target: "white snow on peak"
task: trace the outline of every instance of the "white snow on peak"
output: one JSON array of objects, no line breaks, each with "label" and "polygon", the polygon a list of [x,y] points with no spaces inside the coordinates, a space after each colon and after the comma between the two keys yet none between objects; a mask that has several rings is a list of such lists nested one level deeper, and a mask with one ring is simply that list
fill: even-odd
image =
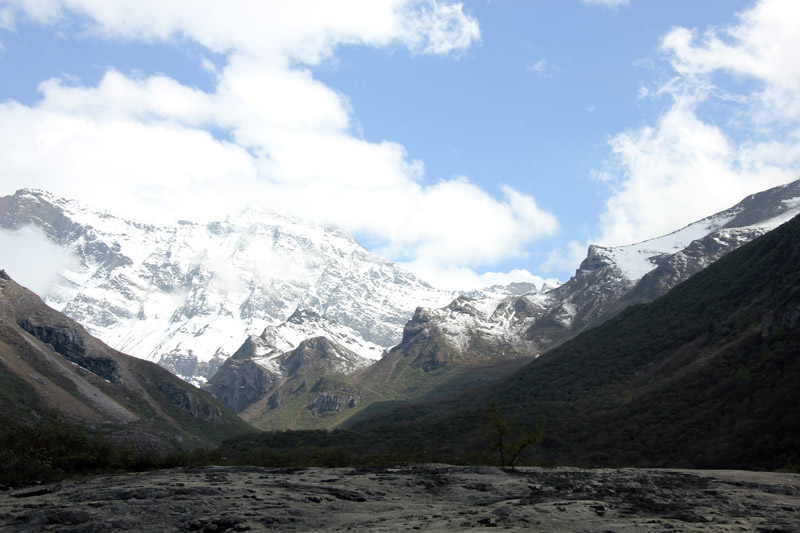
[{"label": "white snow on peak", "polygon": [[535,319],[531,316],[522,316],[517,313],[516,307],[519,300],[524,300],[532,307],[543,309],[549,300],[549,296],[533,288],[530,292],[520,295],[509,289],[498,286],[488,290],[472,292],[470,296],[460,296],[448,305],[437,309],[428,308],[421,311],[426,315],[431,327],[435,327],[446,342],[463,352],[469,349],[471,343],[477,339],[493,342],[532,348],[533,345],[525,341],[522,334]]},{"label": "white snow on peak", "polygon": [[783,223],[800,214],[800,196],[781,200],[784,210],[772,218],[762,220],[753,225],[728,227],[745,208],[740,204],[732,208],[695,222],[667,235],[630,245],[614,247],[594,247],[597,254],[605,258],[616,265],[624,277],[633,283],[658,266],[658,258],[679,252],[687,247],[694,241],[715,234],[734,235],[753,231],[764,233],[777,227]]},{"label": "white snow on peak", "polygon": [[699,239],[721,228],[727,223],[734,218],[736,213],[729,210],[723,213],[706,218],[666,235],[634,244],[615,247],[596,247],[597,251],[616,265],[624,276],[630,281],[638,280],[658,266],[656,259],[679,252],[685,248],[695,240]]},{"label": "white snow on peak", "polygon": [[369,360],[378,360],[383,357],[386,348],[365,340],[354,330],[331,321],[313,312],[297,311],[289,319],[276,326],[268,326],[259,338],[261,351],[257,354],[261,357],[276,355],[293,350],[304,340],[317,337],[324,337]]},{"label": "white snow on peak", "polygon": [[307,222],[269,209],[251,207],[223,221],[200,224],[184,221],[171,225],[158,225],[115,217],[80,204],[35,191],[25,191],[25,199],[36,209],[53,210],[67,222],[50,225],[41,219],[33,220],[52,238],[79,257],[79,266],[62,273],[62,281],[46,298],[47,303],[82,323],[89,331],[113,347],[142,358],[164,363],[166,357],[187,367],[178,374],[187,379],[201,370],[194,368],[232,354],[249,335],[259,335],[266,327],[282,325],[298,308],[316,312],[338,326],[289,332],[288,325],[281,328],[283,338],[293,349],[305,333],[317,335],[323,330],[336,338],[331,339],[372,360],[401,339],[403,327],[417,306],[441,306],[453,299],[453,292],[437,290],[394,264],[367,252],[353,237],[333,225]]}]

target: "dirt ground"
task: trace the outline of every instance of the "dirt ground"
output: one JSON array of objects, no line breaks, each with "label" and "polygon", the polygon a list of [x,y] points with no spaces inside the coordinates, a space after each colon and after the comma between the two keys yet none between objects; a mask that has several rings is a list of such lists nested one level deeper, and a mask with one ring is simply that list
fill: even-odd
[{"label": "dirt ground", "polygon": [[176,531],[391,531],[422,530],[447,531],[482,530],[617,532],[715,531],[800,532],[800,475],[758,472],[624,469],[527,468],[457,467],[442,465],[406,465],[382,468],[308,469],[275,469],[248,467],[213,467],[103,476],[0,492],[0,531],[132,531],[153,532]]}]

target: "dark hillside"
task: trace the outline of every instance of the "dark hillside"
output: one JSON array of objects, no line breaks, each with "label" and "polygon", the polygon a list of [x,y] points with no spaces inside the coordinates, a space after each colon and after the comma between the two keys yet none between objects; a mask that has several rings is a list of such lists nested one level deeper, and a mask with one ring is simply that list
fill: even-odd
[{"label": "dark hillside", "polygon": [[109,438],[152,450],[169,451],[178,448],[188,449],[216,444],[228,437],[254,430],[208,394],[181,380],[156,364],[129,356],[114,350],[88,334],[82,326],[44,304],[38,296],[17,284],[0,269],[0,418],[3,422],[33,425],[40,421],[57,419],[87,428],[103,428]]},{"label": "dark hillside", "polygon": [[776,469],[800,463],[800,260],[800,219],[796,219],[733,252],[652,303],[634,306],[601,326],[587,332],[543,356],[506,379],[441,400],[402,407],[355,423],[350,429],[362,437],[345,448],[360,453],[409,455],[435,458],[492,458],[488,453],[486,412],[493,400],[503,417],[533,430],[541,417],[546,417],[545,439],[536,454],[537,461],[596,466],[654,466]]}]

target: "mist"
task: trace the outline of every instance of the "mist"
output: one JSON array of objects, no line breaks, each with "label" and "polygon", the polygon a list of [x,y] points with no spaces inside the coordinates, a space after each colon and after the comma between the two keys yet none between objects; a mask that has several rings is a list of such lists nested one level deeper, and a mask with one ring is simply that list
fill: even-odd
[{"label": "mist", "polygon": [[0,268],[4,269],[13,280],[34,292],[44,299],[58,282],[60,273],[65,269],[76,265],[77,259],[74,255],[51,242],[42,231],[34,226],[27,226],[15,231],[0,229]]}]

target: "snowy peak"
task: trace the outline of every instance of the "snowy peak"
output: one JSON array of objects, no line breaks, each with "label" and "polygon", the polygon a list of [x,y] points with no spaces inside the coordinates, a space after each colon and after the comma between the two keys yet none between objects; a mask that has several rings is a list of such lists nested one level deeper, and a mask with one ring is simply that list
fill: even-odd
[{"label": "snowy peak", "polygon": [[765,233],[777,227],[800,213],[800,179],[793,182],[749,196],[733,207],[695,222],[667,235],[630,245],[614,247],[590,246],[587,258],[581,265],[579,269],[590,270],[613,266],[627,279],[634,282],[658,267],[670,257],[690,247],[692,243],[710,236],[716,236],[723,240],[734,240],[746,234],[746,240],[752,240],[752,235]]},{"label": "snowy peak", "polygon": [[385,348],[364,340],[356,331],[327,319],[314,311],[302,310],[297,309],[287,320],[276,326],[267,326],[259,336],[250,336],[232,357],[236,359],[252,359],[266,368],[276,370],[276,359],[279,355],[297,348],[304,340],[318,337],[325,337],[351,352],[355,353],[365,360],[378,360],[382,355]]},{"label": "snowy peak", "polygon": [[499,354],[509,349],[517,355],[532,353],[535,347],[523,337],[523,333],[545,310],[544,303],[548,300],[545,295],[533,292],[519,296],[500,295],[496,291],[476,297],[460,296],[444,307],[436,309],[419,307],[406,326],[401,344],[395,349],[400,350],[410,349],[423,355],[425,350],[435,346],[446,346],[451,353],[450,358],[459,360],[468,359],[479,352],[485,356],[487,346],[495,346]]},{"label": "snowy peak", "polygon": [[749,196],[737,205],[661,237],[626,246],[612,247],[590,246],[587,257],[569,281],[548,293],[550,301],[543,316],[529,327],[525,337],[544,349],[562,342],[586,328],[604,321],[631,304],[654,300],[732,250],[766,233],[800,213],[800,180],[791,183]]},{"label": "snowy peak", "polygon": [[357,391],[348,385],[347,377],[368,366],[373,362],[324,337],[316,337],[303,340],[293,350],[275,355],[259,355],[263,349],[263,338],[251,336],[235,354],[225,362],[204,388],[238,414],[247,410],[256,410],[255,418],[267,416],[281,405],[295,401],[306,404],[311,416],[334,410],[339,410],[356,401]]},{"label": "snowy peak", "polygon": [[403,326],[417,305],[442,305],[452,299],[452,292],[438,291],[389,262],[368,253],[345,231],[330,225],[306,222],[291,216],[254,206],[224,220],[200,225],[185,220],[172,225],[159,225],[122,219],[43,192],[26,190],[0,199],[0,227],[14,230],[31,224],[76,257],[76,264],[61,271],[62,281],[45,297],[48,303],[85,325],[92,333],[114,347],[141,358],[155,361],[187,380],[202,384],[245,339],[284,322],[298,309],[313,311],[336,326],[307,324],[291,335],[287,324],[276,335],[274,348],[282,352],[295,347],[303,340],[297,333],[302,329],[305,336],[324,335],[373,360],[388,347],[400,341]]},{"label": "snowy peak", "polygon": [[484,351],[487,344],[495,347],[496,353],[506,353],[510,345],[525,353],[545,351],[575,335],[584,329],[607,319],[629,305],[654,299],[734,249],[800,214],[800,180],[750,196],[735,206],[661,237],[630,245],[615,247],[592,245],[576,273],[567,283],[556,287],[493,287],[457,298],[448,305],[439,309],[419,308],[405,328],[401,348],[413,346],[415,354],[423,343],[432,351],[445,344],[452,352]]},{"label": "snowy peak", "polygon": [[350,374],[369,365],[370,361],[363,358],[357,354],[323,337],[316,337],[302,341],[294,350],[279,357],[280,369],[282,374],[288,377],[296,377],[301,371],[306,372],[311,368],[326,374],[340,373],[345,374]]}]

